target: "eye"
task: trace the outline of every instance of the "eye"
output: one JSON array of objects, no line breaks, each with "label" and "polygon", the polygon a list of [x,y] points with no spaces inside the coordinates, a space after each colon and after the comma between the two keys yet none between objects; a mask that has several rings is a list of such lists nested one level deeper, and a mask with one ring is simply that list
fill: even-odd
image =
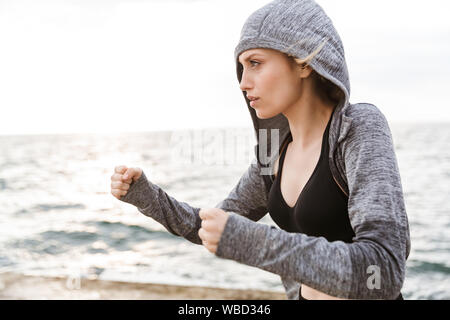
[{"label": "eye", "polygon": [[252,66],[254,66],[253,63],[260,64],[259,62],[252,60],[249,61]]}]

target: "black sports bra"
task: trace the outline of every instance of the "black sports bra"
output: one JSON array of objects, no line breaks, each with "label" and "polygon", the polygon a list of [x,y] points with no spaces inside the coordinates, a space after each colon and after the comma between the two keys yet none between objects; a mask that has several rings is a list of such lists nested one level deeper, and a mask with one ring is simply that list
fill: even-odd
[{"label": "black sports bra", "polygon": [[[294,207],[289,207],[282,195],[280,187],[283,164],[287,148],[286,146],[282,152],[279,160],[278,173],[270,189],[268,197],[268,211],[273,220],[280,228],[289,232],[303,233],[310,236],[324,236],[329,242],[339,240],[350,243],[355,235],[350,223],[348,215],[348,198],[339,187],[334,180],[329,167],[328,158],[329,149],[328,136],[332,115],[323,134],[321,152],[318,162],[312,174],[300,194]],[[292,142],[292,136],[290,133],[286,139]]]}]

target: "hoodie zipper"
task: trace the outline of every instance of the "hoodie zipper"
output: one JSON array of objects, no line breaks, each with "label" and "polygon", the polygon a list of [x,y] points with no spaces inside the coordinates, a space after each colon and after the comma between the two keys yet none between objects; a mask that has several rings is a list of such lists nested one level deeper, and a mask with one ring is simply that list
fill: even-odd
[{"label": "hoodie zipper", "polygon": [[[345,191],[344,188],[340,185],[335,177],[331,171],[331,174],[334,180],[339,187],[342,191],[347,197],[348,199],[348,195]],[[337,148],[336,150],[335,148],[333,156],[334,165],[337,171],[337,166],[334,160],[335,159],[334,156],[336,152]]]},{"label": "hoodie zipper", "polygon": [[338,185],[344,194],[348,197],[348,195],[337,181],[333,174],[332,175],[332,176],[337,185]]}]

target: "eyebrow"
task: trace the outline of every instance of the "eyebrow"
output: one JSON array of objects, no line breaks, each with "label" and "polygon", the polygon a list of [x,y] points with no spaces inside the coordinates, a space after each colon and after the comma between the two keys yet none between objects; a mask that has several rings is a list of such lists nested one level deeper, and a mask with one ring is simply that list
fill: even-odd
[{"label": "eyebrow", "polygon": [[[261,55],[258,53],[252,53],[254,54],[250,54],[244,61],[248,61],[249,60],[254,56]],[[242,63],[240,60],[238,61]]]}]

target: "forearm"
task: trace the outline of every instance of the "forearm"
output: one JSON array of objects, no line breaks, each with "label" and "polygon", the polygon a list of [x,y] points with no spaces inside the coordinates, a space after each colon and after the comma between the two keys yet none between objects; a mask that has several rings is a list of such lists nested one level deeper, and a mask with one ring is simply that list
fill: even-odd
[{"label": "forearm", "polygon": [[[299,282],[335,297],[350,299],[394,299],[399,293],[403,280],[403,274],[397,274],[397,267],[395,258],[390,256],[383,248],[375,242],[369,240],[356,243],[345,243],[341,241],[328,242],[324,237],[313,237],[300,233],[290,233],[272,226],[253,222],[246,218],[235,215],[230,215],[219,243],[216,254],[217,256],[262,269]],[[381,275],[380,288],[371,288],[367,283],[370,275],[367,268],[372,265],[379,266]]]},{"label": "forearm", "polygon": [[[147,179],[143,172],[142,175],[136,182],[132,183],[128,192],[121,200],[136,206],[141,213],[154,219],[163,225],[172,234],[181,236],[194,243],[199,244],[203,244],[198,235],[198,231],[201,226],[201,220],[199,216],[200,208],[192,207],[188,204],[184,202],[180,202],[170,196],[158,186]],[[232,212],[252,220],[257,221],[267,214],[267,196],[265,192],[265,187],[257,164],[254,160],[235,186],[226,198],[218,203],[214,208],[219,208],[227,212]]]},{"label": "forearm", "polygon": [[199,216],[200,208],[190,206],[185,202],[180,202],[169,195],[157,185],[148,180],[143,172],[140,178],[130,186],[127,194],[119,200],[132,204],[137,207],[138,211],[162,224],[169,232],[175,235],[183,237],[189,241],[196,244],[203,244],[198,235],[198,231],[201,225],[201,220]]},{"label": "forearm", "polygon": [[266,215],[268,211],[267,208],[267,196],[263,179],[260,174],[260,169],[255,161],[255,159],[244,173],[236,185],[227,196],[227,198],[218,203],[215,207],[228,212],[233,212],[245,217],[253,221],[258,221]]}]

